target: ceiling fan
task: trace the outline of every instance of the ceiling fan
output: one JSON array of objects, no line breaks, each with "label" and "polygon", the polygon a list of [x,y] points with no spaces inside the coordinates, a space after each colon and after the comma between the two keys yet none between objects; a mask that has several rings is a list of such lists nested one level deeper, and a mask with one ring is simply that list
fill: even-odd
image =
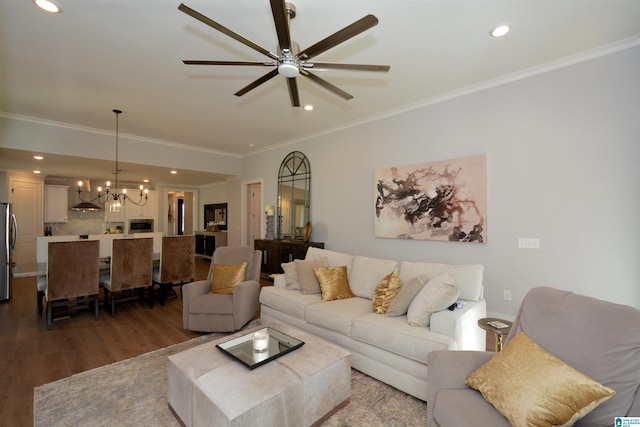
[{"label": "ceiling fan", "polygon": [[270,0],[279,46],[277,55],[183,4],[179,5],[178,9],[190,16],[270,58],[270,61],[222,61],[200,60],[183,60],[184,64],[191,65],[261,66],[272,67],[272,70],[235,93],[237,97],[245,94],[280,74],[286,77],[292,107],[300,107],[300,102],[296,77],[302,76],[307,78],[346,100],[352,99],[353,96],[309,71],[311,70],[334,69],[385,72],[389,71],[390,66],[384,65],[350,64],[309,61],[314,57],[363,32],[378,24],[378,20],[375,16],[370,14],[353,23],[305,49],[298,51],[295,43],[291,41],[289,26],[289,20],[294,18],[296,14],[295,6],[282,0]]}]

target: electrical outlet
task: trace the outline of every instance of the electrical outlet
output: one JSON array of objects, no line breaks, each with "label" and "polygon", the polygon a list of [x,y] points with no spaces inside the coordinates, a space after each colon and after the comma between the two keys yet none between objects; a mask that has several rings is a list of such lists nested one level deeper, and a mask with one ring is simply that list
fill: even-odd
[{"label": "electrical outlet", "polygon": [[540,239],[538,238],[518,238],[518,248],[529,249],[540,249]]},{"label": "electrical outlet", "polygon": [[511,291],[509,290],[503,290],[504,300],[509,301],[511,301]]}]

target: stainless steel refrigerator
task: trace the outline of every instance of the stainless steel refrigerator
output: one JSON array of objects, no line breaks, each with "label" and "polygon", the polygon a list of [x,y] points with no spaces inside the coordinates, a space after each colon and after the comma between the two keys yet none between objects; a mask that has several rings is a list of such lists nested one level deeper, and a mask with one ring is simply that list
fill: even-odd
[{"label": "stainless steel refrigerator", "polygon": [[15,249],[17,240],[17,224],[15,216],[12,211],[11,203],[1,202],[0,209],[2,216],[0,223],[0,235],[2,238],[2,244],[0,247],[0,302],[10,300],[11,295],[12,268],[16,264],[12,262],[12,254]]}]

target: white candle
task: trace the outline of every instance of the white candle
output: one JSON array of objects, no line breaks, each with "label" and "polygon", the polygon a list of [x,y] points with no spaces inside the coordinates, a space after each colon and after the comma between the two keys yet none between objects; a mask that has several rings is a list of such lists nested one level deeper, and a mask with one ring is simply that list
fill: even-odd
[{"label": "white candle", "polygon": [[269,342],[269,335],[266,330],[262,330],[254,333],[252,340],[253,340],[253,347],[254,351],[259,352],[263,352],[268,350]]}]

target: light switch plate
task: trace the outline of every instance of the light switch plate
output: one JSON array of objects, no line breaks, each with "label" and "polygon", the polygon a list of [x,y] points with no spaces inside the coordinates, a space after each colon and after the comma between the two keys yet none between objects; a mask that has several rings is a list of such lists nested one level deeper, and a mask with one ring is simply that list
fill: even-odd
[{"label": "light switch plate", "polygon": [[538,238],[518,238],[518,248],[529,249],[540,249],[540,239]]}]

